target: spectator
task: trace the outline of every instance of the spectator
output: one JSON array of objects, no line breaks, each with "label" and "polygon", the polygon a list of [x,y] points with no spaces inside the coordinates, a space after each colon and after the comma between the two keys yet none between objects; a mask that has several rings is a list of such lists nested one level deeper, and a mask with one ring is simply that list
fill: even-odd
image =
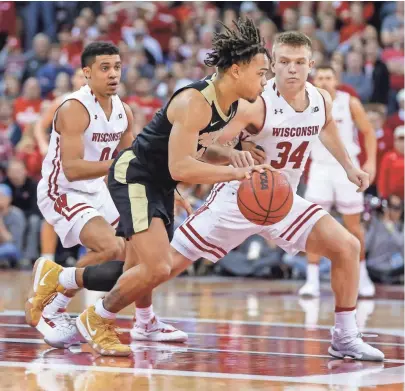
[{"label": "spectator", "polygon": [[391,195],[397,195],[404,201],[404,144],[405,126],[400,126],[395,129],[394,136],[394,149],[391,151],[386,153],[382,159],[378,184],[378,192],[382,198],[387,198]]},{"label": "spectator", "polygon": [[19,80],[16,76],[10,75],[5,75],[2,85],[1,90],[1,95],[11,100],[15,99],[20,95],[20,91],[21,87]]},{"label": "spectator", "polygon": [[61,62],[61,55],[62,53],[59,45],[57,44],[52,45],[50,50],[48,62],[38,69],[36,76],[39,81],[41,88],[41,96],[46,97],[55,87],[57,77],[59,73],[66,73],[70,76],[74,75],[73,74],[73,70],[70,66],[62,65]]},{"label": "spectator", "polygon": [[24,215],[22,211],[16,207],[11,205],[12,197],[12,190],[7,184],[0,184],[0,261],[5,262],[3,261],[9,262],[14,266],[21,258],[21,253],[23,242],[23,238],[25,230],[25,224],[26,224]]},{"label": "spectator", "polygon": [[127,93],[130,97],[130,95],[135,95],[136,93],[136,85],[140,77],[140,72],[134,67],[129,67],[129,68],[125,74],[124,77]]},{"label": "spectator", "polygon": [[130,96],[128,98],[128,103],[135,103],[143,112],[145,116],[147,122],[151,121],[156,111],[162,107],[162,103],[161,100],[155,97],[152,92],[153,91],[152,80],[145,78],[140,78],[137,83],[135,89],[136,95]]},{"label": "spectator", "polygon": [[143,49],[137,49],[132,52],[131,62],[131,66],[135,66],[137,70],[142,77],[151,78],[151,80],[154,76],[154,68],[149,62],[148,64],[148,59]]},{"label": "spectator", "polygon": [[299,19],[299,31],[307,35],[311,40],[316,38],[316,26],[314,21],[312,17],[306,16],[301,16]]},{"label": "spectator", "polygon": [[371,77],[366,76],[363,70],[363,60],[362,55],[356,52],[352,51],[347,55],[346,62],[346,71],[342,73],[342,82],[349,85],[353,86],[360,97],[361,101],[364,103],[368,102],[371,96],[373,90],[372,81]]},{"label": "spectator", "polygon": [[[49,37],[53,41],[56,37],[56,3],[47,1],[27,2],[23,10],[23,15],[25,35],[25,46],[27,50],[31,49],[31,44],[33,43],[35,51],[35,39],[32,43],[32,39],[39,31],[39,23],[41,19],[44,28],[45,36]],[[35,76],[32,74],[28,74],[25,78]]]},{"label": "spectator", "polygon": [[398,91],[404,87],[404,29],[402,25],[400,35],[393,43],[390,47],[386,47],[383,51],[381,57],[383,61],[387,64],[388,69],[390,73],[390,83],[391,87],[394,91]]},{"label": "spectator", "polygon": [[64,72],[62,72],[57,75],[55,82],[55,88],[47,95],[47,99],[52,100],[58,97],[68,94],[71,90],[71,81],[70,83],[71,78],[69,74]]},{"label": "spectator", "polygon": [[25,67],[26,57],[22,51],[21,44],[19,39],[13,36],[8,36],[6,44],[0,53],[0,73],[6,73],[9,75],[15,75],[19,80],[22,76]]},{"label": "spectator", "polygon": [[277,27],[274,22],[269,19],[265,18],[267,19],[262,19],[259,25],[260,32],[263,37],[264,41],[265,40],[266,47],[271,53],[272,46],[275,36],[277,32]]},{"label": "spectator", "polygon": [[296,30],[298,29],[298,14],[296,10],[291,8],[286,8],[282,16],[282,25],[283,31],[287,31]]},{"label": "spectator", "polygon": [[139,18],[134,21],[133,27],[124,27],[122,33],[124,38],[130,49],[135,49],[145,51],[145,52],[150,64],[154,65],[163,63],[163,55],[161,47],[158,41],[149,35],[147,26],[145,21]]},{"label": "spectator", "polygon": [[363,32],[366,27],[363,5],[362,2],[350,2],[350,19],[349,23],[345,26],[341,28],[340,35],[340,42],[346,42],[356,34]]},{"label": "spectator", "polygon": [[366,60],[365,65],[365,74],[372,79],[373,85],[373,90],[369,101],[372,103],[377,103],[388,104],[388,96],[390,87],[390,83],[389,72],[387,67],[384,62],[379,59],[379,47],[377,41],[369,41],[365,47]]},{"label": "spectator", "polygon": [[403,39],[404,14],[404,1],[397,1],[393,3],[397,6],[396,7],[395,13],[387,16],[383,21],[381,28],[381,38],[383,45],[389,47],[402,38]]},{"label": "spectator", "polygon": [[404,240],[402,216],[403,210],[403,204],[400,198],[395,195],[390,195],[383,205],[383,213],[381,217],[373,216],[367,231],[365,244],[367,255],[367,267],[371,276],[383,282],[391,282],[394,277],[404,273]]},{"label": "spectator", "polygon": [[13,107],[11,101],[4,98],[0,98],[0,133],[3,137],[8,139],[12,147],[15,147],[20,140],[22,132],[20,128],[13,118]]},{"label": "spectator", "polygon": [[388,118],[385,124],[385,127],[390,130],[392,134],[394,134],[394,130],[399,126],[404,124],[404,110],[405,90],[403,89],[397,93],[396,97],[399,108],[399,110],[395,113],[388,117]]},{"label": "spectator", "polygon": [[38,120],[40,115],[40,109],[42,101],[40,98],[40,88],[38,80],[35,78],[29,78],[24,83],[22,96],[16,99],[14,103],[14,116],[18,125],[20,126],[23,132],[26,125],[32,124]]},{"label": "spectator", "polygon": [[197,59],[200,64],[204,64],[204,61],[206,57],[206,55],[212,51],[212,44],[213,32],[214,32],[211,27],[207,26],[204,26],[200,31],[200,39],[201,45],[198,51],[197,55]]},{"label": "spectator", "polygon": [[186,58],[182,53],[181,48],[183,44],[183,42],[181,38],[177,36],[172,36],[169,42],[168,49],[168,50],[165,63],[170,68],[173,62],[182,61]]},{"label": "spectator", "polygon": [[320,28],[316,32],[316,36],[322,43],[324,47],[327,54],[330,55],[333,53],[338,46],[340,41],[340,32],[336,30],[336,19],[334,15],[329,14],[325,14],[320,21]]},{"label": "spectator", "polygon": [[25,68],[23,74],[23,81],[31,77],[35,77],[37,72],[40,67],[46,64],[48,60],[48,56],[50,48],[50,41],[48,36],[42,33],[39,33],[34,37],[33,42],[33,50],[27,53],[26,60],[27,60]]},{"label": "spectator", "polygon": [[22,258],[33,260],[39,256],[39,235],[42,222],[41,215],[37,205],[37,182],[31,178],[27,176],[27,171],[23,162],[17,159],[12,159],[9,163],[7,169],[7,176],[4,182],[12,190],[12,199],[11,204],[16,207],[24,213],[27,228],[25,244],[20,248],[22,251]]}]

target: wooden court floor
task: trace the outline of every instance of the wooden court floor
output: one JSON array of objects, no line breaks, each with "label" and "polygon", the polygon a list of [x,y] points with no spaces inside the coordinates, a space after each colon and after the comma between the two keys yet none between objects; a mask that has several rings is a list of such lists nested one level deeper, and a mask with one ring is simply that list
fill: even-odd
[{"label": "wooden court floor", "polygon": [[[24,324],[23,308],[31,273],[2,271],[0,277],[2,292],[0,300],[0,390],[19,391],[111,391],[232,390],[301,390],[305,391],[332,390],[404,390],[404,294],[402,286],[378,286],[376,300],[359,300],[357,317],[363,332],[379,336],[366,339],[384,352],[386,359],[383,363],[376,363],[336,360],[327,355],[330,338],[330,327],[333,323],[333,298],[328,284],[323,285],[320,299],[302,300],[295,294],[301,282],[214,278],[179,278],[158,288],[154,295],[154,310],[160,317],[171,322],[189,334],[189,340],[187,344],[132,343],[133,356],[128,358],[99,357],[85,345],[67,350],[53,349],[44,343],[37,331]],[[98,298],[99,294],[82,291],[68,307],[74,316]],[[118,322],[122,332],[122,340],[128,343],[133,309],[128,307],[121,315]]]}]

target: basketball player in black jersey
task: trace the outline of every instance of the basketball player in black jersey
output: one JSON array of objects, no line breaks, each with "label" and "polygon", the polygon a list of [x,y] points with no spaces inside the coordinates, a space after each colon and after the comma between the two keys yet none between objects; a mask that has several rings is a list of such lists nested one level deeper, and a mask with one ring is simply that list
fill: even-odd
[{"label": "basketball player in black jersey", "polygon": [[227,27],[224,33],[216,34],[213,41],[213,51],[207,56],[206,65],[217,67],[218,71],[214,76],[192,84],[176,92],[166,106],[161,109],[137,137],[131,148],[121,152],[111,167],[108,180],[109,190],[120,214],[120,221],[117,234],[126,238],[128,242],[124,272],[110,293],[76,318],[78,329],[95,350],[103,355],[129,355],[131,351],[129,346],[121,344],[113,326],[116,313],[151,291],[155,287],[170,278],[171,270],[170,240],[172,236],[174,195],[177,182],[213,184],[219,182],[244,179],[252,169],[260,170],[267,166],[250,166],[252,159],[244,159],[246,167],[233,167],[225,164],[238,159],[234,156],[244,153],[233,149],[214,145],[224,127],[235,115],[240,97],[254,103],[267,83],[266,74],[269,69],[269,55],[257,29],[251,20],[238,20],[233,31]]}]

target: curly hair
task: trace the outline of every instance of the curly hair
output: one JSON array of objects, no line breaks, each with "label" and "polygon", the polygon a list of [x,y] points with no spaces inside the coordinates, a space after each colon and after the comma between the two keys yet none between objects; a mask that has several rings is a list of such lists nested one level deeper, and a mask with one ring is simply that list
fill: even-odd
[{"label": "curly hair", "polygon": [[254,56],[260,53],[264,54],[270,59],[269,51],[266,49],[264,40],[261,38],[259,29],[256,27],[251,19],[243,19],[239,18],[238,21],[232,21],[237,29],[233,30],[220,22],[224,27],[226,31],[219,33],[214,33],[214,37],[212,43],[213,51],[207,54],[207,57],[204,62],[208,67],[218,67],[222,72],[237,63],[250,63]]}]

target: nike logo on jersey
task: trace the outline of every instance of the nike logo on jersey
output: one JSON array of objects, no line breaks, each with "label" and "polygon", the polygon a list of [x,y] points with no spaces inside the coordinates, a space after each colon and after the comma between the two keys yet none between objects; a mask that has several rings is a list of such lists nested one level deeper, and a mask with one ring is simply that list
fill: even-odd
[{"label": "nike logo on jersey", "polygon": [[98,330],[92,330],[92,329],[89,322],[89,314],[87,314],[86,323],[87,321],[87,327],[89,331],[89,332],[93,338],[96,335],[97,331]]},{"label": "nike logo on jersey", "polygon": [[47,276],[50,274],[53,269],[50,269],[42,278],[40,281],[40,286],[44,286],[46,285],[45,281]]},{"label": "nike logo on jersey", "polygon": [[211,127],[220,122],[221,121],[217,121],[213,123],[211,121],[210,125]]}]

